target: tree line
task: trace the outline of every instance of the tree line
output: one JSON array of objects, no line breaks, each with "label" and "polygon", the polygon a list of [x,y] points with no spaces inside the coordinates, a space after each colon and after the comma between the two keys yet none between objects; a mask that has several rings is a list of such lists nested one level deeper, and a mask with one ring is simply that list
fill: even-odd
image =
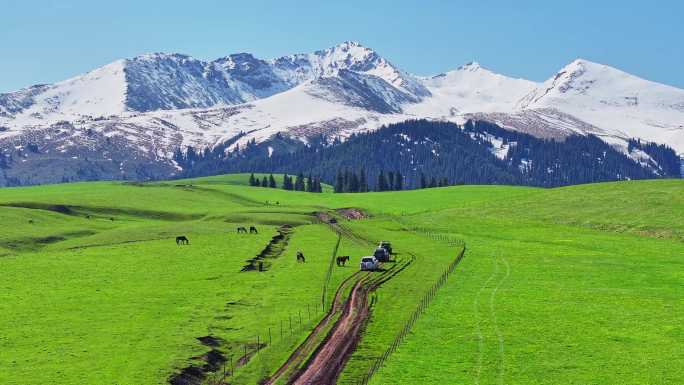
[{"label": "tree line", "polygon": [[492,123],[484,121],[467,121],[463,126],[445,122],[416,120],[393,124],[371,132],[352,135],[344,141],[335,138],[311,137],[306,144],[279,133],[261,144],[251,140],[241,145],[232,147],[245,134],[240,134],[227,142],[209,149],[177,151],[174,160],[183,170],[179,177],[190,177],[239,172],[265,172],[318,175],[319,180],[335,187],[335,191],[345,192],[382,191],[402,189],[426,188],[460,184],[506,184],[551,187],[604,181],[666,177],[679,177],[679,159],[670,147],[630,141],[630,148],[640,148],[656,161],[658,165],[643,165],[593,135],[571,135],[561,140],[541,139],[519,132],[506,130]]},{"label": "tree line", "polygon": [[[298,191],[302,191],[318,193],[322,193],[322,186],[320,178],[309,175],[306,177],[301,173],[300,173],[294,177],[284,173],[282,188],[285,190]],[[268,177],[264,176],[260,179],[251,172],[248,182],[250,186],[261,187],[278,188],[278,186],[275,178],[272,173]]]}]

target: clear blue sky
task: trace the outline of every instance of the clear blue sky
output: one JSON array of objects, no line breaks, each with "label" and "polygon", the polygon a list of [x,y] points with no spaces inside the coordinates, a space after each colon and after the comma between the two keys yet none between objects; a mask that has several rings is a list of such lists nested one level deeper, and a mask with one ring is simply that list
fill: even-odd
[{"label": "clear blue sky", "polygon": [[203,59],[212,59],[236,52],[249,52],[264,58],[325,48],[345,40],[356,40],[376,50],[402,69],[421,75],[437,74],[474,60],[495,72],[542,81],[577,57],[611,65],[645,78],[684,88],[684,1],[474,1],[257,1],[198,0],[190,1],[106,0],[0,0],[0,93],[34,84],[55,82],[95,68],[119,58],[135,56],[147,52],[181,52]]}]

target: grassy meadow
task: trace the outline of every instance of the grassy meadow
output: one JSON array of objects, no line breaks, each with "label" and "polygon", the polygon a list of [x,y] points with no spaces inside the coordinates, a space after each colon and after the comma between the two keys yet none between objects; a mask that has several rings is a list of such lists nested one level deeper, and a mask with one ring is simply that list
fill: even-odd
[{"label": "grassy meadow", "polygon": [[[414,263],[375,291],[373,311],[357,348],[337,383],[355,385],[394,339],[427,290],[461,249],[444,238],[465,241],[466,255],[397,350],[371,379],[371,384],[684,384],[684,246],[684,180],[667,180],[609,183],[547,189],[506,186],[463,186],[410,191],[357,194],[308,193],[247,186],[247,174],[151,183],[96,182],[0,189],[0,384],[102,384],[131,385],[164,384],[184,367],[204,365],[202,356],[215,349],[227,357],[231,384],[255,384],[275,371],[324,315],[320,306],[325,292],[327,304],[342,281],[358,270],[359,257],[372,253],[372,243],[385,239],[392,241],[399,258],[415,258]],[[294,227],[279,257],[266,259],[267,271],[241,271],[262,251],[285,223]],[[343,227],[368,241],[341,237],[313,215],[320,210],[338,216]],[[371,217],[347,222],[334,209],[358,207]],[[353,256],[347,267],[330,266],[335,253]],[[259,234],[236,234],[236,226],[257,226]],[[191,245],[177,247],[174,238],[186,234]],[[295,261],[298,249],[306,255],[306,264]],[[215,345],[203,344],[200,337],[211,337]]]}]

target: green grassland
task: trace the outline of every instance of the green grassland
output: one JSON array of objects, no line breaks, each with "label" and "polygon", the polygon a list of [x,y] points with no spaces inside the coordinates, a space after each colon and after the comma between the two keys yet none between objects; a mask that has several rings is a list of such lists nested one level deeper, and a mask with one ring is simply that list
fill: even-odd
[{"label": "green grassland", "polygon": [[[466,255],[398,349],[371,379],[372,384],[516,383],[521,384],[684,384],[684,260],[684,183],[679,180],[620,182],[550,189],[504,186],[464,186],[411,191],[358,194],[316,194],[248,186],[246,174],[144,184],[101,182],[0,189],[0,384],[163,384],[184,366],[204,364],[200,357],[211,349],[196,338],[210,335],[221,342],[216,348],[234,363],[232,384],[254,384],[275,371],[323,316],[320,306],[325,292],[327,304],[342,281],[356,271],[359,257],[372,252],[372,243],[384,238],[392,241],[400,259],[415,258],[410,266],[375,291],[373,310],[363,336],[338,382],[355,385],[396,337],[427,290],[461,249],[445,239],[465,241]],[[340,221],[343,227],[367,241],[342,237],[315,219],[314,212],[356,207],[372,215],[366,220]],[[249,259],[261,252],[284,223],[295,227],[281,256],[267,260],[268,271],[241,271]],[[349,266],[329,268],[338,241],[337,255],[352,255]],[[259,235],[237,235],[236,226],[258,226]],[[190,246],[176,246],[174,237],[183,234],[190,238]],[[307,264],[296,263],[297,249],[307,255]],[[238,363],[247,345],[249,359]]]}]

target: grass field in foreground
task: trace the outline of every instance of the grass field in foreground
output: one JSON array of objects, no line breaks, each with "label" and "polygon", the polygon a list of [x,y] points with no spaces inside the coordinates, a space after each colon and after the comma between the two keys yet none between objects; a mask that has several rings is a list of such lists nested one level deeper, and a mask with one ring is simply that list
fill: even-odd
[{"label": "grass field in foreground", "polygon": [[[381,287],[367,331],[339,381],[354,384],[394,337],[424,291],[455,254],[454,248],[408,229],[417,226],[464,240],[468,247],[465,258],[395,354],[371,381],[376,384],[452,383],[587,384],[625,383],[684,384],[684,353],[681,348],[684,319],[684,183],[680,180],[621,182],[551,189],[499,186],[465,186],[414,191],[359,194],[313,194],[244,186],[247,174],[148,184],[84,183],[0,190],[0,337],[0,384],[163,384],[178,369],[199,361],[193,358],[210,350],[195,338],[212,334],[224,341],[218,349],[227,355],[238,356],[243,345],[265,340],[269,325],[279,333],[279,323],[319,301],[337,236],[324,225],[312,225],[312,211],[358,206],[375,217],[343,225],[373,240],[388,238],[401,254],[411,252],[420,257],[412,267]],[[231,383],[253,384],[277,368],[321,315],[307,316],[301,327],[260,351],[235,373]],[[283,222],[297,226],[288,246],[267,272],[239,272],[247,260],[263,249]],[[368,247],[343,239],[340,252],[357,257],[369,253]],[[355,258],[349,268],[334,268],[328,286],[335,287],[356,268]],[[258,225],[261,235],[236,236],[236,225]],[[172,239],[179,234],[189,235],[191,246],[177,247]],[[305,267],[294,260],[297,248],[310,257]]]}]

